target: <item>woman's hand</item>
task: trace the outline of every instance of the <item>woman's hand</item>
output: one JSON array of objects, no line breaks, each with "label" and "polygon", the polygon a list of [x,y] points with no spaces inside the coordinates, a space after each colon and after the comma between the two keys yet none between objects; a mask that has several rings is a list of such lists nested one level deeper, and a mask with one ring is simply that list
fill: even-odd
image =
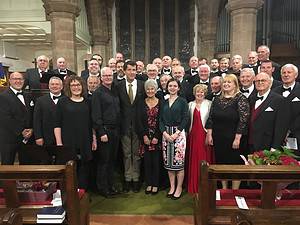
[{"label": "woman's hand", "polygon": [[179,137],[179,134],[175,132],[175,133],[170,136],[173,142],[174,141]]},{"label": "woman's hand", "polygon": [[240,144],[241,134],[237,134],[236,133],[235,138],[233,142],[232,147],[234,149],[239,149]]},{"label": "woman's hand", "polygon": [[153,138],[151,142],[151,144],[155,145],[158,144],[158,139],[157,138]]},{"label": "woman's hand", "polygon": [[105,135],[102,135],[100,138],[101,142],[108,142],[108,137],[105,133]]},{"label": "woman's hand", "polygon": [[169,142],[173,142],[173,140],[171,136],[165,131],[163,133],[163,137]]},{"label": "woman's hand", "polygon": [[97,140],[95,139],[93,139],[92,144],[92,151],[96,151],[97,149]]},{"label": "woman's hand", "polygon": [[207,130],[206,140],[205,141],[206,145],[214,146],[213,145],[212,130],[210,129],[211,130]]},{"label": "woman's hand", "polygon": [[150,145],[150,141],[148,137],[149,136],[144,135],[143,138],[144,144],[146,145]]}]

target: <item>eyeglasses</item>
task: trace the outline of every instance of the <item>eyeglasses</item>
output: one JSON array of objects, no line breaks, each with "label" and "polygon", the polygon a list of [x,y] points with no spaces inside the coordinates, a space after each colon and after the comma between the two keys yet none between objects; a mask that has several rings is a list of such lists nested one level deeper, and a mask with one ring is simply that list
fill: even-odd
[{"label": "eyeglasses", "polygon": [[70,87],[79,87],[83,85],[80,84],[70,84]]},{"label": "eyeglasses", "polygon": [[23,81],[25,79],[23,78],[10,78],[10,80],[19,81]]},{"label": "eyeglasses", "polygon": [[106,76],[105,74],[100,76],[104,77],[112,77],[114,75],[107,75]]},{"label": "eyeglasses", "polygon": [[256,80],[253,82],[258,83],[265,83],[269,80],[263,79],[261,80]]}]

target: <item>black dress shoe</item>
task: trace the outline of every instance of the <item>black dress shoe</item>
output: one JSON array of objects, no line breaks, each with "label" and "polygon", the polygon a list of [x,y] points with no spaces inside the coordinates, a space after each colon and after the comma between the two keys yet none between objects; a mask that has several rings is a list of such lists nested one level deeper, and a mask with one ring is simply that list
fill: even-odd
[{"label": "black dress shoe", "polygon": [[173,200],[177,200],[181,198],[182,194],[182,192],[180,195],[176,197],[176,196],[173,195],[171,198]]},{"label": "black dress shoe", "polygon": [[140,190],[140,185],[138,181],[134,181],[133,184],[133,185],[132,189],[134,193],[138,193]]},{"label": "black dress shoe", "polygon": [[166,197],[168,198],[172,198],[173,194],[174,196],[175,191],[175,189],[173,193],[167,193]]},{"label": "black dress shoe", "polygon": [[130,190],[131,182],[125,181],[125,182],[123,186],[123,191],[124,193],[128,193]]},{"label": "black dress shoe", "polygon": [[152,190],[151,194],[154,195],[158,194],[159,190],[158,191],[158,187],[154,187],[157,189],[155,191],[153,186],[152,188]]},{"label": "black dress shoe", "polygon": [[152,193],[152,188],[153,187],[149,186],[145,189],[145,194],[147,195],[151,193]]}]

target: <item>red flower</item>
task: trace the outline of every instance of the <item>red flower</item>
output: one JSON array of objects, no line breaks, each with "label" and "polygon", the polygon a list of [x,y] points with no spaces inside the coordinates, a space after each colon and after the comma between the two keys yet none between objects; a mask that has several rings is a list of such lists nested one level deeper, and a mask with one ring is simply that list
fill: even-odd
[{"label": "red flower", "polygon": [[279,157],[281,158],[279,158],[283,166],[284,165],[299,165],[299,162],[295,159],[289,156],[283,156],[285,155],[281,156]]}]

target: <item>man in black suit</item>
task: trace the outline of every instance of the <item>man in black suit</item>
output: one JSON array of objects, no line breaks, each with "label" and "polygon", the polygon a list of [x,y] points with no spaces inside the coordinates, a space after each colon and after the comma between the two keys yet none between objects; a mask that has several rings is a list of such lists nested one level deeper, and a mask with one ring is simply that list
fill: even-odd
[{"label": "man in black suit", "polygon": [[57,68],[58,69],[53,70],[53,75],[59,77],[62,81],[68,77],[72,75],[76,75],[76,73],[68,69],[67,68],[67,63],[65,59],[66,58],[60,57],[57,60],[56,64]]},{"label": "man in black suit", "polygon": [[[99,65],[99,74],[103,63],[103,57],[99,54],[95,53],[95,55],[94,53],[89,61],[92,59],[96,59],[98,61]],[[89,69],[84,69],[86,70],[82,70],[81,73],[81,77],[85,79],[86,81],[87,79],[87,78],[89,75]]]},{"label": "man in black suit", "polygon": [[101,80],[102,82],[99,88],[93,93],[92,100],[92,116],[94,127],[96,131],[97,140],[99,149],[96,153],[97,157],[97,171],[96,180],[97,186],[99,193],[105,197],[110,197],[116,193],[113,186],[114,184],[113,180],[116,160],[118,151],[119,143],[120,121],[120,105],[118,96],[113,86],[112,87],[113,79],[113,74],[112,70],[108,67],[104,67],[101,71]]},{"label": "man in black suit", "polygon": [[162,65],[161,74],[166,74],[171,75],[172,73],[171,65],[172,61],[172,58],[171,57],[166,55],[167,56],[163,56],[162,61]]},{"label": "man in black suit", "polygon": [[34,89],[48,89],[48,83],[50,78],[53,74],[53,72],[48,69],[49,63],[49,59],[47,56],[43,55],[42,55],[37,58],[37,68],[31,68],[26,70],[25,77],[25,82],[24,86],[27,90],[27,88],[31,90]]},{"label": "man in black suit", "polygon": [[297,142],[298,152],[299,155],[300,135],[300,84],[296,82],[296,80],[298,76],[298,69],[295,65],[291,64],[285,64],[281,69],[281,77],[283,84],[280,86],[275,88],[274,91],[275,92],[283,96],[288,103],[290,107],[291,111],[291,115],[289,119],[289,126],[288,137],[292,138],[296,138]]},{"label": "man in black suit", "polygon": [[140,80],[145,81],[148,79],[147,76],[147,75],[144,70],[146,68],[144,68],[145,66],[143,62],[139,60],[140,61],[136,61],[137,67],[137,72],[136,79]]},{"label": "man in black suit", "polygon": [[92,96],[95,90],[99,87],[100,83],[101,82],[99,77],[97,76],[89,76],[87,80],[87,92],[88,90],[87,96],[90,101],[92,98]]},{"label": "man in black suit", "polygon": [[92,58],[88,63],[88,72],[86,72],[82,71],[81,76],[87,83],[87,81],[88,77],[91,76],[96,76],[100,77],[100,65],[97,59]]},{"label": "man in black suit", "polygon": [[113,84],[114,85],[116,86],[120,81],[125,79],[125,76],[123,68],[124,64],[124,61],[120,60],[118,62],[117,60],[116,67],[116,73],[113,74],[114,77]]},{"label": "man in black suit", "polygon": [[133,186],[132,188],[134,192],[138,192],[140,188],[139,184],[140,174],[140,157],[138,152],[139,144],[139,139],[137,133],[139,129],[136,119],[138,115],[138,107],[145,98],[144,82],[136,79],[136,63],[133,61],[127,61],[124,65],[124,72],[127,79],[120,81],[117,87],[120,101],[121,115],[122,120],[121,123],[121,141],[123,152],[124,162],[125,178],[124,191],[128,192],[130,188],[131,182],[133,182]]},{"label": "man in black suit", "polygon": [[225,58],[221,58],[219,62],[219,71],[218,75],[223,77],[223,79],[225,75],[229,73],[229,59],[224,57]]},{"label": "man in black suit", "polygon": [[189,69],[185,71],[184,79],[190,79],[188,78],[192,77],[196,75],[199,75],[199,69],[198,71],[199,64],[199,60],[196,56],[192,56],[189,60]]},{"label": "man in black suit", "polygon": [[221,94],[221,87],[223,78],[220,76],[213,76],[210,80],[210,85],[211,93],[209,93],[204,97],[207,99],[213,101],[216,96],[220,96]]},{"label": "man in black suit", "polygon": [[6,90],[0,94],[0,103],[1,101],[0,110],[0,127],[1,159],[1,163],[9,165],[14,163],[16,152],[22,150],[23,146],[29,142],[31,138],[33,133],[32,126],[32,112],[34,104],[30,97],[30,96],[24,94],[22,90],[24,83],[24,78],[22,74],[17,72],[15,72],[9,75],[9,81],[10,87]]},{"label": "man in black suit", "polygon": [[199,66],[199,76],[194,76],[189,78],[191,79],[188,79],[188,88],[186,88],[185,97],[186,95],[186,100],[189,102],[194,100],[195,98],[193,94],[193,87],[197,84],[204,84],[208,86],[208,90],[207,94],[209,94],[211,93],[211,89],[209,84],[210,80],[209,81],[210,71],[210,67],[206,64]]},{"label": "man in black suit", "polygon": [[211,70],[210,75],[211,78],[215,76],[218,76],[219,74],[219,64],[218,60],[214,58],[214,60],[213,58],[210,62],[210,66]]},{"label": "man in black suit", "polygon": [[239,79],[241,85],[240,90],[248,99],[252,97],[257,95],[257,92],[254,85],[255,73],[253,69],[251,68],[243,68],[241,71]]},{"label": "man in black suit", "polygon": [[256,75],[255,80],[255,86],[258,92],[257,96],[253,96],[250,100],[251,114],[249,126],[249,139],[248,143],[250,152],[267,149],[277,149],[281,147],[285,139],[287,133],[289,122],[290,115],[290,111],[287,103],[284,98],[276,93],[270,91],[271,79],[269,75],[263,72],[261,72]]},{"label": "man in black suit", "polygon": [[264,61],[262,61],[260,67],[260,71],[263,72],[267,73],[270,76],[271,80],[271,90],[272,90],[277,87],[280,86],[281,86],[282,82],[278,80],[274,79],[273,75],[274,75],[275,68],[272,61],[268,60]]},{"label": "man in black suit", "polygon": [[258,72],[258,55],[256,51],[250,51],[248,54],[248,64],[244,64],[243,67],[244,68],[251,68],[253,69],[255,74],[259,73]]},{"label": "man in black suit", "polygon": [[172,68],[172,74],[173,78],[177,80],[180,84],[180,89],[178,95],[184,98],[186,98],[186,94],[190,93],[189,92],[190,85],[189,85],[188,81],[184,79],[185,72],[184,67],[180,66],[176,66]]},{"label": "man in black suit", "polygon": [[273,74],[273,78],[276,80],[281,81],[280,68],[281,67],[278,63],[274,63],[276,62],[270,60],[270,51],[269,47],[265,45],[262,45],[257,48],[258,59],[258,63],[259,67],[258,68],[258,72],[263,72],[260,67],[262,62],[265,61],[269,60],[271,61],[274,68]]},{"label": "man in black suit", "polygon": [[50,93],[40,97],[36,101],[34,110],[33,121],[33,126],[35,141],[38,146],[47,146],[56,144],[54,134],[54,128],[55,120],[54,116],[57,102],[61,96],[62,98],[61,92],[63,87],[62,80],[58,77],[52,76],[49,81],[49,89]]}]

